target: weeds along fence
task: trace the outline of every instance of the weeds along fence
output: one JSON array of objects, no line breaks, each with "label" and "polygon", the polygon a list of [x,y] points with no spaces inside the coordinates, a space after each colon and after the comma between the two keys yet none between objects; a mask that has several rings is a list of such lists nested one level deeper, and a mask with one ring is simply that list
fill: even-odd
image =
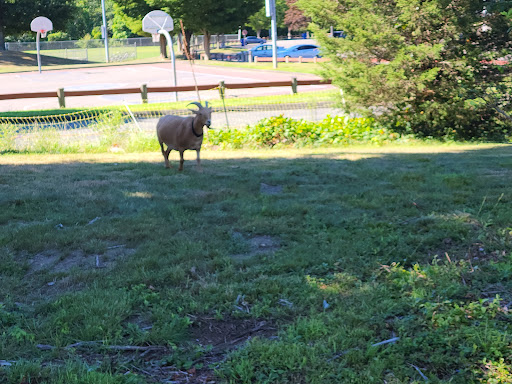
[{"label": "weeds along fence", "polygon": [[[161,116],[169,114],[184,116],[191,115],[189,104],[191,100],[185,101],[173,101],[173,94],[161,95],[160,100],[153,99],[151,103],[145,103],[104,108],[96,108],[61,114],[42,116],[18,117],[0,117],[0,153],[21,151],[50,153],[55,152],[134,151],[157,150],[158,145],[155,139],[156,123]],[[223,96],[218,88],[201,92],[202,103],[207,100],[213,109],[212,120],[212,128],[218,130],[229,128],[242,130],[257,123],[263,119],[275,116],[281,116],[310,121],[322,120],[329,115],[338,115],[342,113],[337,104],[337,92],[332,90],[314,90],[297,94],[254,96],[249,96],[246,90],[224,90]]]}]

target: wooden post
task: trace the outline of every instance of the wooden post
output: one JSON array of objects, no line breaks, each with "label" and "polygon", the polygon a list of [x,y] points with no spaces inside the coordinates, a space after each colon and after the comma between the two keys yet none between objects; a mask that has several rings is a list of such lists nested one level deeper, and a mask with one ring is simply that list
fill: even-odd
[{"label": "wooden post", "polygon": [[147,84],[142,84],[140,88],[141,92],[141,96],[143,104],[144,103],[148,103],[148,97]]},{"label": "wooden post", "polygon": [[224,81],[220,81],[219,84],[219,91],[223,104],[225,115],[227,127],[229,130],[229,123],[226,106],[225,105],[225,83]]},{"label": "wooden post", "polygon": [[293,94],[297,94],[297,79],[298,78],[294,77],[292,79],[292,85],[291,83],[292,89]]},{"label": "wooden post", "polygon": [[65,95],[64,88],[59,88],[57,92],[57,94],[59,105],[60,108],[64,108],[66,107],[65,102]]},{"label": "wooden post", "polygon": [[219,93],[221,98],[224,99],[225,93],[225,83],[224,81],[220,81],[219,84]]},{"label": "wooden post", "polygon": [[298,62],[301,63],[302,63],[302,56],[299,56],[298,60],[299,58]]},{"label": "wooden post", "polygon": [[285,62],[288,63],[289,63],[289,56],[286,56],[285,58]]}]

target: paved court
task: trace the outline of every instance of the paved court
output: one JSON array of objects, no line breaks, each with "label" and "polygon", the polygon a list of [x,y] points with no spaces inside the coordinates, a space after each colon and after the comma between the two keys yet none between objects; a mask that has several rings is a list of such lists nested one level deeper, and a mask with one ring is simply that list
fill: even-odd
[{"label": "paved court", "polygon": [[[45,70],[43,61],[43,73],[35,71],[28,72],[0,74],[0,94],[46,91],[56,91],[59,87],[68,90],[84,90],[140,87],[143,83],[149,86],[173,86],[172,66],[170,61],[148,64],[113,66],[59,70]],[[260,81],[278,81],[289,80],[293,77],[300,79],[319,79],[316,75],[265,70],[255,70],[202,65],[198,62],[194,67],[197,84],[217,84],[223,80],[226,84],[233,83],[250,83]],[[120,104],[137,104],[141,102],[140,94],[131,94],[127,95],[115,95],[72,97],[66,97],[66,106],[72,108]],[[57,97],[44,99],[30,99],[0,100],[0,111],[46,109],[58,108]],[[187,61],[176,61],[177,85],[193,85],[194,81],[191,67]],[[278,89],[264,88],[251,90],[239,90],[237,94],[248,94],[257,95],[261,94],[290,93],[290,89]],[[154,93],[149,95],[150,101],[169,101],[174,99],[174,94]],[[179,94],[180,99],[191,100],[197,99],[194,92]],[[201,92],[202,98],[209,98],[208,93],[213,96],[215,91]],[[319,89],[331,88],[325,85],[314,88]]]}]

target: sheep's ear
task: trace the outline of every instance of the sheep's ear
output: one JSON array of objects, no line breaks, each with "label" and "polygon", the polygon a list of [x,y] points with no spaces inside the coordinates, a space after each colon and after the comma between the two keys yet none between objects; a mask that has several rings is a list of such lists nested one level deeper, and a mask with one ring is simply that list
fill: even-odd
[{"label": "sheep's ear", "polygon": [[208,108],[209,106],[208,101],[205,101],[205,107]]}]

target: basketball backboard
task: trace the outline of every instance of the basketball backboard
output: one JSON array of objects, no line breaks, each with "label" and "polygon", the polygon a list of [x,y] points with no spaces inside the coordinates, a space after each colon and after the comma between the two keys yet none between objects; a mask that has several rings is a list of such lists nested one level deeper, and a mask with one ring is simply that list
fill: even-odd
[{"label": "basketball backboard", "polygon": [[148,13],[143,19],[142,23],[142,27],[143,31],[154,34],[161,30],[171,31],[174,29],[174,25],[172,17],[165,12],[160,10],[155,10]]},{"label": "basketball backboard", "polygon": [[37,32],[41,32],[44,38],[46,34],[46,32],[53,30],[53,25],[51,21],[47,18],[43,16],[39,16],[32,20],[31,24],[30,25],[32,31]]}]

